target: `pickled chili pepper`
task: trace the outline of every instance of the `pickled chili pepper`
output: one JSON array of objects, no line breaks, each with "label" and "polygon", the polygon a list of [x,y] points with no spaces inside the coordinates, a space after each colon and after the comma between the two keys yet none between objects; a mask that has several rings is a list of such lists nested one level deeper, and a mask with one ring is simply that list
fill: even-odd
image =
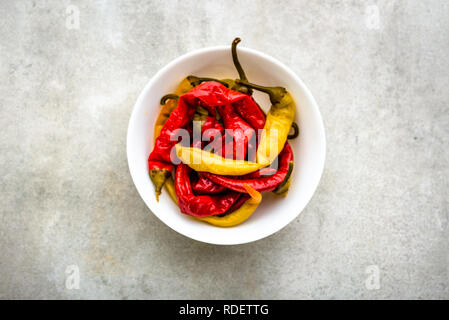
[{"label": "pickled chili pepper", "polygon": [[241,179],[251,179],[263,177],[270,176],[276,173],[277,171],[277,169],[269,167],[265,167],[254,172],[241,176]]},{"label": "pickled chili pepper", "polygon": [[221,215],[217,215],[217,217],[222,217],[231,213],[235,211],[241,207],[250,197],[251,196],[247,193],[241,193],[239,198],[228,210],[228,211]]},{"label": "pickled chili pepper", "polygon": [[148,162],[149,171],[149,175],[155,187],[156,200],[159,201],[159,196],[161,193],[162,188],[169,177],[171,177],[171,172],[173,168],[172,165],[162,161],[152,160],[149,159]]},{"label": "pickled chili pepper", "polygon": [[277,156],[283,148],[292,125],[295,113],[295,103],[291,95],[282,87],[265,87],[242,81],[236,80],[239,82],[249,87],[269,94],[272,105],[267,115],[265,124],[258,147],[257,154],[257,162],[269,165]]},{"label": "pickled chili pepper", "polygon": [[169,117],[174,108],[177,106],[177,101],[176,97],[186,93],[193,88],[191,82],[185,77],[180,83],[174,93],[175,94],[169,94],[164,96],[161,100],[161,105],[164,105],[161,109],[155,124],[154,135],[154,141],[158,137],[163,126]]},{"label": "pickled chili pepper", "polygon": [[225,82],[212,78],[207,78],[197,77],[192,75],[183,79],[173,94],[167,94],[162,97],[160,103],[163,107],[161,109],[155,125],[155,129],[154,140],[158,137],[163,126],[170,114],[177,105],[177,101],[180,95],[184,94],[191,90],[193,87],[197,86],[203,82],[208,81],[214,81],[219,82],[226,86],[229,85]]},{"label": "pickled chili pepper", "polygon": [[[265,114],[258,104],[252,99],[244,102],[240,101],[236,102],[233,106],[235,111],[249,124],[256,130],[264,128],[265,120]],[[231,48],[233,62],[236,69],[239,75],[240,80],[248,81],[247,77],[240,63],[237,53],[237,44],[242,40],[239,38],[234,38]],[[246,93],[251,96],[252,94],[252,89],[234,81],[233,85],[229,87],[230,89],[241,92]]]},{"label": "pickled chili pepper", "polygon": [[198,148],[184,147],[179,144],[176,144],[176,154],[183,162],[196,171],[212,173],[219,175],[229,175],[238,176],[254,172],[266,165],[263,164],[241,160],[227,159],[216,154],[202,150]]},{"label": "pickled chili pepper", "polygon": [[[213,117],[206,117],[202,124],[201,131],[202,137],[214,145],[213,148],[219,152],[222,148],[222,144],[224,129],[218,121]],[[176,194],[174,188],[174,183],[170,173],[171,166],[167,166],[167,170],[160,171],[154,169],[150,171],[150,177],[156,185],[156,194],[157,200],[161,192],[161,188],[165,181],[165,186],[171,198],[177,203]],[[168,118],[171,112],[177,104],[179,97],[177,94],[166,94],[161,99],[160,104],[164,106],[159,115],[155,128],[155,139],[159,136],[160,131]],[[209,194],[218,193],[227,189],[203,177],[192,188],[199,194]],[[189,90],[200,83],[200,79],[196,79],[196,77],[192,77],[189,79],[184,79],[178,87],[176,92],[181,94]],[[197,114],[206,116],[208,112],[200,106],[197,106],[195,116]],[[216,133],[210,129],[219,131],[218,140],[214,142],[214,133]],[[172,99],[177,103],[173,103]]]},{"label": "pickled chili pepper", "polygon": [[282,184],[283,182],[288,180],[293,168],[293,153],[290,146],[287,142],[284,148],[279,155],[279,168],[272,176],[244,179],[236,179],[232,177],[228,177],[221,175],[212,174],[207,172],[202,172],[201,174],[212,181],[229,189],[241,192],[247,192],[243,184],[247,184],[259,192],[265,192],[274,190]]},{"label": "pickled chili pepper", "polygon": [[219,153],[223,147],[224,131],[224,127],[217,121],[215,117],[207,116],[202,124],[201,128],[202,144],[203,145],[207,144],[209,148],[210,148]]},{"label": "pickled chili pepper", "polygon": [[273,189],[273,193],[274,193],[280,196],[285,197],[287,194],[290,186],[291,180],[291,175],[286,182],[282,184],[277,188],[274,191]]},{"label": "pickled chili pepper", "polygon": [[166,181],[164,185],[167,190],[169,194],[169,195],[173,201],[177,204],[178,202],[176,193],[173,179],[171,175],[170,176]]},{"label": "pickled chili pepper", "polygon": [[238,101],[233,104],[233,107],[236,113],[244,119],[249,125],[256,130],[263,129],[265,124],[266,118],[265,114],[260,107],[254,100],[253,97],[249,99],[244,101],[245,100]]},{"label": "pickled chili pepper", "polygon": [[240,193],[232,191],[227,192],[226,194],[213,196],[207,195],[203,195],[195,196],[192,189],[190,179],[190,174],[192,170],[185,164],[181,163],[176,167],[175,184],[175,189],[178,200],[178,205],[182,213],[196,217],[203,217],[222,214],[226,212],[238,199],[240,197]]},{"label": "pickled chili pepper", "polygon": [[255,145],[256,140],[254,135],[256,134],[255,130],[236,113],[230,103],[223,106],[217,107],[219,113],[223,120],[224,128],[232,132],[233,144],[233,150],[227,150],[230,148],[225,148],[225,151],[228,152],[232,151],[231,157],[228,154],[222,155],[228,158],[231,158],[238,160],[244,160],[248,149],[255,151],[256,146]]},{"label": "pickled chili pepper", "polygon": [[224,227],[231,227],[240,224],[246,220],[252,215],[259,205],[262,199],[262,195],[251,187],[245,183],[245,191],[252,197],[247,200],[237,209],[231,213],[226,215],[222,217],[218,216],[210,216],[197,219],[211,224],[215,226]]},{"label": "pickled chili pepper", "polygon": [[[177,142],[171,139],[176,133],[177,129],[184,128],[191,122],[198,107],[198,100],[216,91],[216,87],[222,89],[219,99],[222,103],[226,103],[228,98],[237,99],[246,95],[229,90],[224,86],[216,82],[207,82],[192,89],[191,79],[186,78],[181,83],[175,93],[183,93],[186,89],[191,91],[181,96],[176,105],[176,100],[170,99],[167,101],[156,122],[155,133],[156,141],[152,152],[149,157],[148,161],[149,175],[155,186],[156,197],[157,201],[163,186],[173,168],[170,157],[172,147]],[[208,102],[213,104],[214,100],[212,99]],[[228,91],[233,92],[228,95]],[[175,109],[171,109],[174,105]]]},{"label": "pickled chili pepper", "polygon": [[158,201],[162,188],[164,185],[166,180],[170,177],[173,166],[170,159],[170,153],[174,142],[170,139],[175,133],[177,129],[182,128],[188,124],[194,116],[195,108],[188,107],[185,103],[181,103],[171,113],[165,122],[155,142],[154,148],[148,159],[149,174],[152,181],[155,186],[156,200]]},{"label": "pickled chili pepper", "polygon": [[[269,94],[272,105],[268,114],[257,151],[257,164],[250,162],[234,162],[195,149],[189,150],[181,147],[177,148],[177,153],[184,162],[189,164],[193,169],[221,175],[241,175],[253,172],[272,163],[283,148],[287,140],[288,134],[292,125],[295,112],[295,104],[290,94],[283,87],[264,87],[245,82],[241,82],[246,85]],[[185,157],[179,155],[182,150],[186,151]],[[193,157],[196,159],[195,163],[189,160]]]},{"label": "pickled chili pepper", "polygon": [[223,192],[228,189],[227,188],[219,184],[218,184],[203,176],[200,176],[196,183],[195,182],[192,186],[193,191],[197,194],[215,194]]},{"label": "pickled chili pepper", "polygon": [[[168,173],[162,169],[172,168],[171,163],[170,154],[172,147],[178,142],[171,139],[175,134],[177,129],[186,127],[188,123],[190,123],[194,116],[196,107],[199,105],[207,110],[212,115],[216,114],[215,108],[222,105],[231,104],[241,100],[251,103],[251,98],[247,95],[228,89],[218,82],[210,81],[201,84],[195,87],[179,98],[177,107],[170,113],[169,117],[165,123],[158,138],[156,139],[154,148],[149,157],[149,170],[155,170],[150,174],[156,185],[156,192],[159,192]],[[244,174],[254,171],[261,166],[253,167],[253,171],[247,171],[243,170]],[[160,167],[160,162],[165,163],[165,168]],[[236,174],[242,174],[237,171]]]}]

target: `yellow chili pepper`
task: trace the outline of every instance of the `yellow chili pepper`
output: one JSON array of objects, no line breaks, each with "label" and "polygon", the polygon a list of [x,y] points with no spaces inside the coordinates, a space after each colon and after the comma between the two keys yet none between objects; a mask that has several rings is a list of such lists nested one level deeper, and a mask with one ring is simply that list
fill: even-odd
[{"label": "yellow chili pepper", "polygon": [[184,147],[179,144],[176,144],[176,153],[183,162],[196,171],[202,171],[222,175],[233,175],[231,176],[244,175],[256,171],[266,165],[263,164],[241,160],[235,160],[222,157],[218,155],[198,148],[188,147]]},{"label": "yellow chili pepper", "polygon": [[196,218],[202,221],[206,222],[215,226],[224,227],[231,227],[239,224],[243,222],[249,218],[259,205],[262,199],[262,196],[263,195],[247,184],[243,184],[245,188],[251,197],[251,198],[246,201],[240,208],[233,212],[223,217],[214,216],[210,216],[201,218]]},{"label": "yellow chili pepper", "polygon": [[269,94],[272,105],[268,113],[257,151],[257,162],[263,164],[267,165],[271,164],[282,150],[287,140],[288,135],[294,119],[296,106],[292,97],[286,89],[281,87],[266,87],[257,85],[243,81],[236,80],[237,83],[240,83],[246,86]]},{"label": "yellow chili pepper", "polygon": [[175,190],[174,182],[172,177],[170,176],[165,182],[165,186],[171,198],[175,203],[176,204],[178,203],[177,196]]}]

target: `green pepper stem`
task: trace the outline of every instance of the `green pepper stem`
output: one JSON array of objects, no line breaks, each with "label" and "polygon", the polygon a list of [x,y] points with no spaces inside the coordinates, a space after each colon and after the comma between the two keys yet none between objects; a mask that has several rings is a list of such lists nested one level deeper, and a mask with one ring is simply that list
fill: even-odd
[{"label": "green pepper stem", "polygon": [[298,125],[294,122],[292,124],[292,129],[294,130],[293,134],[289,134],[287,138],[290,139],[296,139],[294,138],[298,137],[299,133],[299,129]]},{"label": "green pepper stem", "polygon": [[220,83],[225,86],[228,87],[228,84],[225,82],[214,78],[204,77],[198,77],[191,75],[190,74],[187,78],[189,82],[190,82],[192,86],[197,86],[203,82],[212,81],[214,81]]},{"label": "green pepper stem", "polygon": [[160,103],[162,105],[166,105],[164,104],[168,101],[167,100],[171,99],[175,99],[175,100],[179,99],[179,96],[175,94],[167,94],[165,95],[161,98]]},{"label": "green pepper stem", "polygon": [[262,86],[245,81],[236,79],[236,83],[237,83],[254,89],[260,91],[267,93],[270,97],[270,100],[272,104],[276,104],[280,103],[280,102],[287,92],[285,88],[281,87],[270,87]]},{"label": "green pepper stem", "polygon": [[[248,80],[244,71],[239,61],[239,59],[237,53],[237,46],[241,41],[241,39],[239,38],[235,38],[232,43],[232,45],[231,49],[233,62],[236,69],[239,75],[240,80],[247,81],[249,81]],[[248,90],[248,94],[252,95],[252,91],[249,87]]]}]

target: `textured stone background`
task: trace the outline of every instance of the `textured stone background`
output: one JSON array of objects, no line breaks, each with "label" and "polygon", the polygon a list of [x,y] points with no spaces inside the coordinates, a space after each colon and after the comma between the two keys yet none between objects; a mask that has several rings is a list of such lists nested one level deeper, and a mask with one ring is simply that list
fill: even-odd
[{"label": "textured stone background", "polygon": [[[449,202],[449,3],[445,1],[281,1],[164,1],[56,1],[0,1],[0,40],[0,153],[1,194],[0,249],[0,298],[120,298],[449,298],[449,247],[448,226]],[[175,58],[191,50],[208,46],[228,44],[239,35],[246,46],[268,53],[290,66],[307,84],[315,96],[322,112],[328,142],[326,167],[318,190],[302,215],[280,232],[266,239],[248,245],[220,247],[192,241],[172,231],[151,214],[138,195],[129,175],[125,150],[125,140],[129,116],[138,94],[156,71]],[[80,271],[80,289],[66,289],[66,267],[77,264]],[[71,4],[79,9],[80,29],[68,29],[66,7]],[[378,267],[380,286],[376,291],[369,283]]]}]

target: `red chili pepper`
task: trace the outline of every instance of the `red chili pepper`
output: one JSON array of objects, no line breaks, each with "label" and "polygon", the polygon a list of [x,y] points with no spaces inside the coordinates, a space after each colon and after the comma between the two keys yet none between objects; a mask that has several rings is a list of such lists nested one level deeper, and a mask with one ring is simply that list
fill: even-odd
[{"label": "red chili pepper", "polygon": [[[171,138],[176,137],[178,128],[189,129],[188,123],[190,124],[194,116],[197,106],[201,106],[207,109],[210,114],[215,116],[216,112],[215,108],[221,106],[230,105],[237,108],[240,114],[250,115],[252,113],[256,114],[255,107],[259,108],[251,97],[242,93],[228,89],[223,85],[214,81],[208,81],[197,86],[179,98],[177,107],[172,112],[162,128],[159,137],[155,140],[155,145],[148,159],[148,165],[150,177],[155,186],[157,199],[165,182],[173,168],[171,161],[171,150],[178,141]],[[260,124],[252,124],[256,126],[260,126]],[[248,120],[253,118],[247,116]],[[261,119],[259,113],[258,117]]]},{"label": "red chili pepper", "polygon": [[254,172],[241,176],[240,179],[251,179],[264,177],[271,176],[277,172],[277,169],[270,167],[265,167]]},{"label": "red chili pepper", "polygon": [[248,151],[251,150],[255,151],[255,130],[237,114],[231,104],[227,104],[217,108],[220,115],[222,117],[225,129],[232,130],[233,140],[233,147],[230,151],[227,144],[225,147],[225,153],[224,157],[231,158],[230,152],[232,152],[232,158],[238,160],[244,160]]},{"label": "red chili pepper", "polygon": [[165,170],[163,169],[170,171],[172,170],[173,166],[171,163],[161,162],[163,161],[151,160],[149,158],[148,163],[149,167],[153,168],[154,169],[158,169]]},{"label": "red chili pepper", "polygon": [[247,192],[243,185],[245,183],[260,192],[264,192],[271,191],[275,189],[286,180],[291,172],[293,165],[293,153],[290,146],[287,142],[278,157],[279,164],[279,168],[273,175],[264,177],[244,179],[237,179],[226,176],[222,176],[205,172],[202,173],[202,175],[218,184],[219,184],[229,189],[239,192]]},{"label": "red chili pepper", "polygon": [[239,198],[228,210],[224,215],[230,214],[231,213],[235,211],[241,207],[245,202],[247,200],[252,197],[247,193],[241,193]]},{"label": "red chili pepper", "polygon": [[[214,81],[208,81],[197,86],[179,98],[178,105],[171,113],[164,125],[161,131],[160,136],[156,139],[154,148],[149,157],[149,164],[153,166],[154,160],[171,164],[170,155],[172,147],[178,142],[170,140],[176,133],[176,129],[184,128],[192,121],[196,107],[200,105],[208,110],[210,114],[216,115],[215,107],[222,106],[229,104],[233,105],[237,103],[242,109],[247,105],[251,111],[254,106],[254,101],[248,95],[231,90],[219,83]],[[149,170],[154,169],[150,165]]]},{"label": "red chili pepper", "polygon": [[190,173],[193,169],[182,163],[177,166],[175,178],[175,189],[178,199],[178,205],[182,213],[197,217],[202,217],[222,214],[228,211],[231,207],[240,197],[240,193],[231,191],[223,195],[217,195],[213,196],[207,195],[203,195],[195,196],[192,189],[190,179]]},{"label": "red chili pepper", "polygon": [[224,137],[224,129],[222,125],[217,121],[215,117],[207,116],[202,124],[201,129],[201,143],[198,143],[198,145],[195,145],[195,141],[193,147],[199,147],[204,148],[204,146],[208,146],[208,147],[213,149],[216,153],[221,151]]},{"label": "red chili pepper", "polygon": [[206,194],[215,194],[223,192],[228,189],[227,188],[219,184],[218,184],[203,176],[200,176],[198,180],[192,187],[193,191],[197,194],[203,195]]},{"label": "red chili pepper", "polygon": [[233,105],[235,111],[250,125],[256,130],[264,128],[266,118],[265,114],[260,107],[254,100],[252,97],[250,99],[237,101]]},{"label": "red chili pepper", "polygon": [[[178,106],[174,109],[165,123],[158,138],[156,139],[154,148],[149,157],[149,164],[153,163],[156,161],[166,163],[168,167],[171,162],[170,155],[172,147],[178,142],[176,141],[172,141],[171,137],[175,135],[177,130],[178,129],[186,127],[188,123],[192,121],[195,111],[195,107],[185,102],[185,100],[180,98],[179,101]],[[150,166],[150,170],[154,168]]]}]

